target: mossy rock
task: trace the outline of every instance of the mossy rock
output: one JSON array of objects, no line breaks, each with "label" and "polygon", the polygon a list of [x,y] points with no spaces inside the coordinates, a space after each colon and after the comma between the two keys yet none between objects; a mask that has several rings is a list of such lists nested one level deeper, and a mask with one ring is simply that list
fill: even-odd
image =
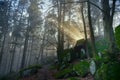
[{"label": "mossy rock", "polygon": [[83,44],[84,42],[85,44],[85,39],[81,39],[77,41],[75,46],[78,46]]}]

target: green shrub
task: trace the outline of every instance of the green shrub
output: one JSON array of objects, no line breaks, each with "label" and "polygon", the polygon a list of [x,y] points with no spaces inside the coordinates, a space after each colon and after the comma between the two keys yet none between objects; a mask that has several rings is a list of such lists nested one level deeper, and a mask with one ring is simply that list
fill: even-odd
[{"label": "green shrub", "polygon": [[120,63],[116,62],[108,62],[110,63],[106,64],[103,63],[99,69],[97,71],[95,76],[96,80],[119,80],[120,72]]},{"label": "green shrub", "polygon": [[119,80],[120,72],[120,65],[118,57],[119,56],[118,52],[119,53],[116,49],[116,52],[114,53],[109,52],[111,51],[105,50],[102,52],[102,57],[101,58],[97,57],[95,59],[97,66],[97,70],[95,74],[95,79],[98,80]]},{"label": "green shrub", "polygon": [[120,48],[120,25],[116,27],[115,30],[115,36],[116,42],[119,48]]},{"label": "green shrub", "polygon": [[66,49],[65,48],[64,53],[61,54],[62,61],[65,62],[69,62],[71,60],[71,56],[70,55],[71,49]]},{"label": "green shrub", "polygon": [[82,77],[86,76],[88,74],[89,70],[89,62],[84,60],[85,61],[82,61],[78,64],[73,65],[73,69],[77,74],[78,75]]},{"label": "green shrub", "polygon": [[105,50],[106,48],[107,50],[109,45],[107,40],[103,38],[102,38],[98,40],[97,39],[95,43],[97,51],[97,52],[101,52]]},{"label": "green shrub", "polygon": [[106,64],[102,64],[101,66],[96,72],[95,76],[96,80],[103,80],[107,78],[105,78],[106,76],[105,71],[106,73],[107,65]]}]

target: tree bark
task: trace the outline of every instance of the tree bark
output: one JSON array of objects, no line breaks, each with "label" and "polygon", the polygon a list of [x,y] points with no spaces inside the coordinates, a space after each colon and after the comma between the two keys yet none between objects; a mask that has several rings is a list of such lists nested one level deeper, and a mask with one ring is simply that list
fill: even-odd
[{"label": "tree bark", "polygon": [[94,31],[92,25],[91,16],[91,14],[90,7],[91,9],[90,5],[89,0],[88,0],[87,5],[88,3],[88,19],[89,23],[90,35],[91,43],[92,51],[94,58],[96,55],[96,51],[95,44]]},{"label": "tree bark", "polygon": [[13,65],[15,55],[16,47],[17,37],[14,38],[16,39],[12,42],[15,42],[15,44],[13,44],[13,49],[12,47],[13,50],[11,51],[13,51],[11,55],[11,61],[10,68],[10,72],[12,72],[12,67],[14,64]]},{"label": "tree bark", "polygon": [[1,68],[2,58],[2,57],[4,53],[4,49],[6,38],[6,34],[5,32],[4,36],[1,49],[0,54],[0,66]]},{"label": "tree bark", "polygon": [[85,43],[86,53],[87,57],[90,58],[88,51],[88,47],[87,43],[88,43],[87,35],[87,31],[85,21],[83,10],[83,4],[82,2],[81,11],[83,24],[84,29],[85,39],[86,45]]},{"label": "tree bark", "polygon": [[108,49],[111,51],[109,52],[114,52],[115,46],[115,41],[113,27],[113,18],[115,10],[115,6],[116,0],[113,0],[112,9],[113,10],[110,9],[109,0],[102,0],[102,7],[104,11],[103,14],[103,20],[104,24],[103,22],[104,28],[104,36],[108,42],[109,46]]},{"label": "tree bark", "polygon": [[25,61],[27,49],[28,45],[29,33],[29,27],[28,25],[25,37],[24,46],[22,58],[21,65],[20,69],[23,69],[25,65]]},{"label": "tree bark", "polygon": [[57,52],[58,62],[61,63],[62,62],[61,55],[63,53],[63,49],[61,48],[64,48],[60,45],[62,44],[61,41],[62,43],[61,38],[61,4],[59,0],[57,0],[58,12],[58,39]]}]

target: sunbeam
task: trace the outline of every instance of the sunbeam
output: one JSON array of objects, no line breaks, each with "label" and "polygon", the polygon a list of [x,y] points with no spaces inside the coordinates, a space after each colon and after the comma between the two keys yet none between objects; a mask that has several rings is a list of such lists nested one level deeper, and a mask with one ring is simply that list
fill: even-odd
[{"label": "sunbeam", "polygon": [[[63,28],[63,31],[61,32],[65,32],[63,33],[72,39],[76,41],[80,39],[84,39],[84,33],[83,24],[78,25],[78,24],[74,22],[70,22],[66,21],[62,23],[61,24],[61,28]],[[55,24],[57,28],[58,28],[57,24],[58,26],[57,20],[55,20],[50,18],[47,20]]]}]

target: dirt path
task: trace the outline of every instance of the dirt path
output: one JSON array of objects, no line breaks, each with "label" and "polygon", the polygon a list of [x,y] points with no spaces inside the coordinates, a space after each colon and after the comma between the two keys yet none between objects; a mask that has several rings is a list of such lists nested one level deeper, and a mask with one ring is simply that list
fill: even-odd
[{"label": "dirt path", "polygon": [[47,65],[43,66],[43,68],[39,70],[38,69],[38,73],[32,76],[21,79],[22,80],[55,80],[53,76],[53,75],[55,71],[51,70],[49,70],[50,65]]}]

